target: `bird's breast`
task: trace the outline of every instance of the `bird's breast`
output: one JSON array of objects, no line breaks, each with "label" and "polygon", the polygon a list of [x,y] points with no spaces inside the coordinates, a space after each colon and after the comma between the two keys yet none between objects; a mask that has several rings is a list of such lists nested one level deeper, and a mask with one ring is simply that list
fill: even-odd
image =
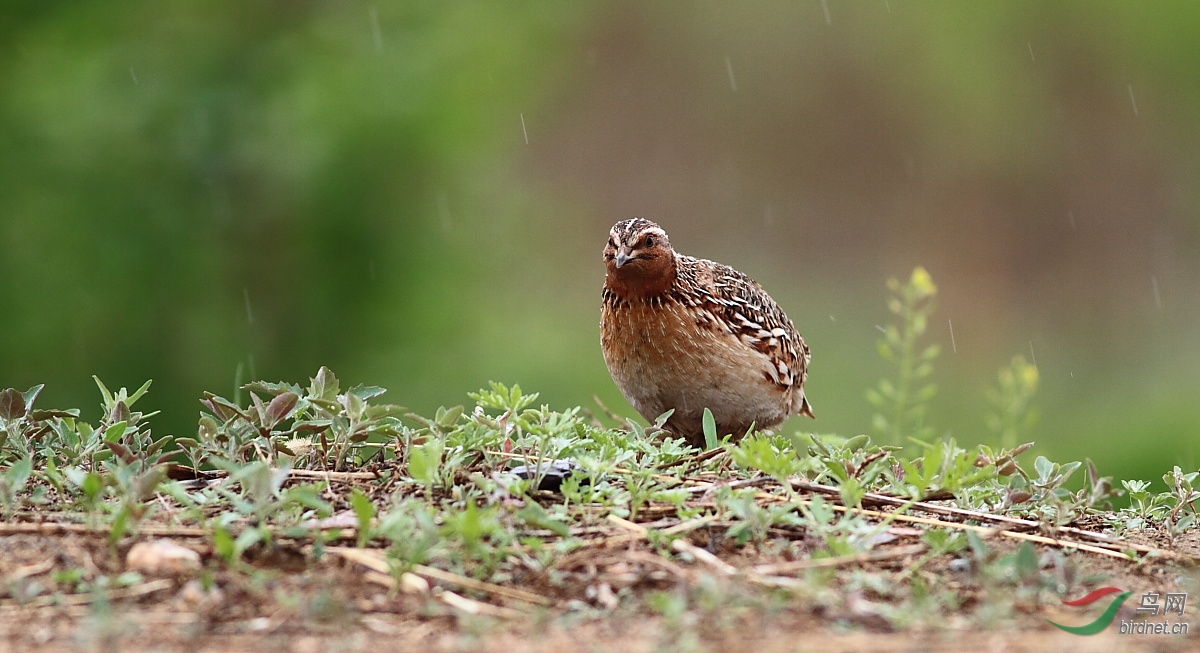
[{"label": "bird's breast", "polygon": [[699,306],[690,306],[681,301],[666,300],[659,302],[605,302],[601,323],[602,348],[607,365],[617,386],[638,411],[649,419],[672,407],[681,412],[734,404],[753,412],[758,404],[776,405],[782,398],[781,389],[769,381],[766,371],[772,364],[768,357],[743,343],[723,321]]}]

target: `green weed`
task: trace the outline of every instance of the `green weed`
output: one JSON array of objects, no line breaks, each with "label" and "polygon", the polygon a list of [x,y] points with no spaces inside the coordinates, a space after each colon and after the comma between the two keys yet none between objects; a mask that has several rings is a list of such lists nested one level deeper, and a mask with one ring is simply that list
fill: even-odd
[{"label": "green weed", "polygon": [[[652,526],[644,539],[650,550],[672,558],[690,532],[672,532],[662,524],[685,522],[707,541],[764,552],[789,551],[815,559],[861,555],[894,538],[895,518],[922,500],[1035,520],[1052,530],[1090,514],[1101,514],[1113,533],[1160,524],[1173,536],[1197,527],[1198,473],[1176,468],[1163,477],[1168,491],[1156,494],[1147,481],[1121,481],[1130,505],[1115,511],[1109,505],[1121,492],[1088,461],[1057,463],[1037,455],[1031,463],[1018,460],[1035,445],[1016,444],[1033,423],[1038,371],[1018,356],[1000,372],[988,424],[1000,446],[963,447],[953,438],[934,439],[927,423],[937,345],[921,345],[937,291],[928,274],[918,267],[905,285],[892,281],[889,308],[898,321],[885,329],[879,352],[897,373],[869,392],[881,445],[864,435],[751,432],[735,444],[719,438],[710,412],[704,418],[707,451],[701,452],[662,431],[667,414],[648,427],[604,428],[575,407],[556,411],[516,385],[494,383],[470,396],[475,405],[443,407],[426,417],[380,401],[384,389],[360,384],[348,389],[324,366],[305,385],[257,381],[239,386],[234,401],[206,392],[196,433],[185,437],[153,436],[149,414],[135,410],[151,386],[111,391],[97,379],[103,414],[93,427],[77,411],[35,408],[41,388],[0,390],[0,503],[8,520],[27,510],[78,512],[117,545],[151,521],[205,529],[216,557],[234,570],[249,570],[244,561],[293,537],[313,544],[314,555],[352,529],[357,547],[384,547],[396,575],[423,564],[493,583],[561,582],[556,566],[617,516]],[[1065,567],[1061,558],[1039,559],[1031,545],[1001,556],[971,531],[921,527],[925,552],[904,566],[905,590],[877,575],[814,571],[790,586],[793,593],[817,595],[832,582],[907,606],[869,608],[879,617],[896,624],[927,618],[959,600],[927,577],[933,562],[950,558],[979,585],[1012,594],[1014,601],[1035,600],[1041,591],[1067,591],[1071,578],[1041,573],[1046,562]],[[670,591],[646,599],[669,621],[684,629],[718,590],[693,596]],[[548,462],[566,458],[578,465],[556,494],[538,490]],[[350,516],[343,530],[313,525],[334,516]],[[888,517],[858,509],[877,507],[881,494],[891,498]],[[519,464],[536,470],[532,479],[518,479],[508,471]],[[902,443],[920,447],[915,456],[905,454]],[[695,563],[694,548],[682,560]]]},{"label": "green weed", "polygon": [[876,343],[882,359],[896,366],[896,381],[882,379],[876,388],[867,391],[867,399],[878,411],[871,423],[878,434],[890,444],[903,444],[907,438],[927,439],[933,430],[924,423],[929,401],[936,395],[937,385],[924,381],[932,374],[934,361],[941,351],[937,343],[922,347],[917,344],[927,329],[929,317],[934,310],[937,288],[924,268],[919,267],[914,269],[909,281],[904,285],[896,278],[889,279],[887,284],[893,295],[887,302],[888,310],[898,318],[898,324],[890,324],[883,328],[884,337]]}]

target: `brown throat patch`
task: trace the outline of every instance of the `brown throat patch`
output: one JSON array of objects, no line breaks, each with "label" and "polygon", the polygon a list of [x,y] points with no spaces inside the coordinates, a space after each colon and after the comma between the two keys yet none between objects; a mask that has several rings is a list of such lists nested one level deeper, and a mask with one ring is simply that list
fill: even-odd
[{"label": "brown throat patch", "polygon": [[605,285],[615,295],[621,299],[628,300],[646,299],[664,294],[672,288],[676,273],[674,257],[671,252],[664,252],[655,256],[643,257],[633,260],[618,268],[612,260],[606,261],[606,274]]}]

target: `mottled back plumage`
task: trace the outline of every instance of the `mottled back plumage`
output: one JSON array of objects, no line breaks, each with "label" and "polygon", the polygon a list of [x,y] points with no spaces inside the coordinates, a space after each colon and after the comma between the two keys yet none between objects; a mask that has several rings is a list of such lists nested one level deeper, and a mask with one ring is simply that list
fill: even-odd
[{"label": "mottled back plumage", "polygon": [[601,321],[602,349],[611,374],[628,401],[649,421],[671,408],[675,411],[665,427],[694,444],[704,444],[701,422],[704,407],[712,410],[721,435],[731,433],[737,438],[752,426],[769,429],[793,414],[813,415],[803,390],[810,355],[807,346],[786,315],[757,282],[727,265],[675,253],[661,227],[647,219],[635,218],[614,225],[604,255],[607,270]]}]

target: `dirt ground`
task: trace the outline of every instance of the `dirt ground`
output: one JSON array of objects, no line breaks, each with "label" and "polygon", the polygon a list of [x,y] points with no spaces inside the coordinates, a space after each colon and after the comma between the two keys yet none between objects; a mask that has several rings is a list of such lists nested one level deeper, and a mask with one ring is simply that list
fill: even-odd
[{"label": "dirt ground", "polygon": [[[14,534],[0,537],[0,569],[7,598],[0,599],[0,651],[160,651],[164,652],[295,651],[299,652],[404,650],[447,651],[742,651],[771,652],[1044,651],[1200,651],[1196,636],[1119,634],[1116,624],[1089,638],[1059,631],[1046,622],[1079,623],[1096,612],[1048,605],[1026,606],[981,628],[977,620],[947,612],[899,629],[865,609],[844,614],[845,602],[823,607],[820,600],[791,600],[749,606],[732,591],[727,605],[713,605],[707,613],[652,613],[627,601],[606,611],[564,594],[561,603],[518,618],[509,614],[471,615],[472,601],[459,608],[435,599],[438,591],[411,593],[349,560],[327,554],[316,560],[310,549],[286,545],[253,559],[249,568],[232,572],[213,559],[211,549],[201,541],[176,540],[200,554],[204,569],[177,574],[141,575],[124,587],[78,589],[91,578],[117,578],[127,570],[125,556],[132,541],[113,548],[100,534]],[[1133,619],[1140,594],[1195,586],[1195,570],[1172,563],[1135,563],[1075,552],[1076,574],[1104,577],[1103,584],[1135,591],[1117,615],[1118,620]],[[1194,532],[1174,543],[1180,553],[1200,554],[1200,534]],[[931,572],[947,583],[956,582],[948,564],[932,565]],[[1200,630],[1194,601],[1191,597],[1182,621]],[[644,587],[670,590],[672,581],[643,576]],[[651,557],[645,550],[632,557]]]}]

